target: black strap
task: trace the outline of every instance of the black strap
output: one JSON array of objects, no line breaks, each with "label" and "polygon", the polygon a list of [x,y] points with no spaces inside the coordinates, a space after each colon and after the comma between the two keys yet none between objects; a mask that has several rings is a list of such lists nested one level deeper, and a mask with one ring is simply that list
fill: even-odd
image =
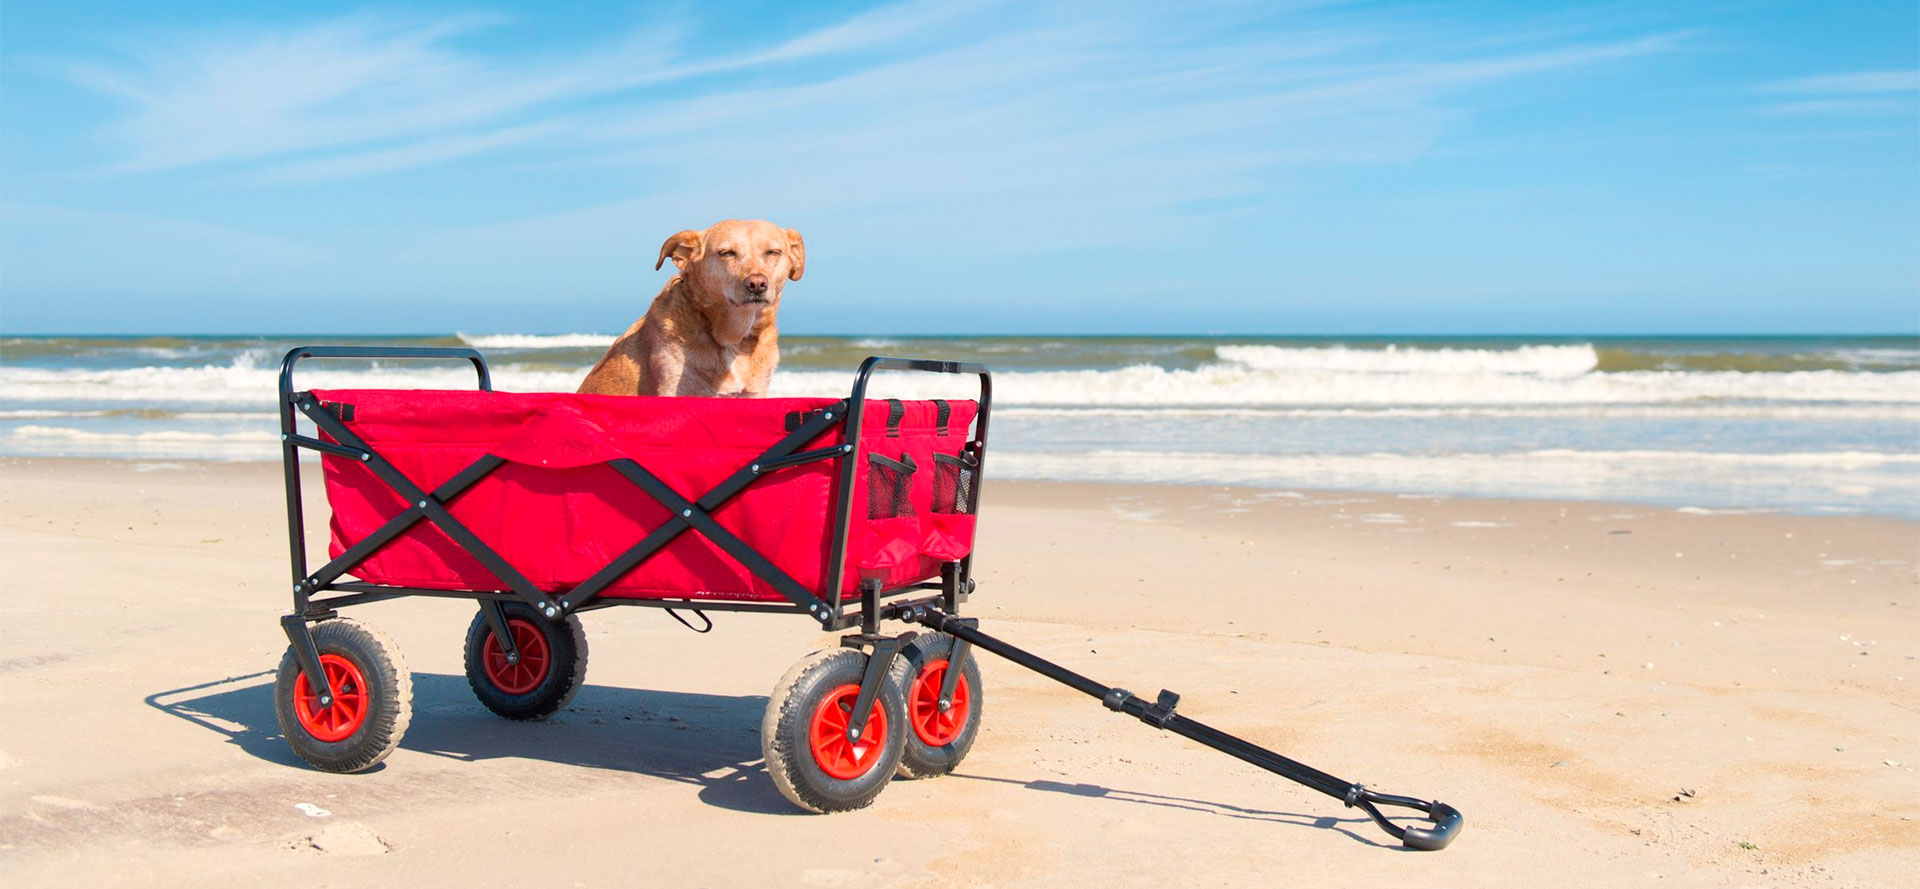
[{"label": "black strap", "polygon": [[350,403],[322,402],[318,405],[333,415],[342,422],[352,422],[355,418],[355,406]]},{"label": "black strap", "polygon": [[696,627],[673,608],[665,608],[666,613],[689,629],[702,634],[710,632],[713,628],[713,621],[701,609],[688,609],[695,615],[699,617],[705,624],[704,628]]},{"label": "black strap", "polygon": [[903,453],[900,460],[895,460],[880,454],[870,452],[867,456],[871,463],[901,474],[911,474],[917,471],[917,467],[911,455]]},{"label": "black strap", "polygon": [[940,399],[934,399],[933,402],[936,408],[937,418],[937,435],[944,437],[949,435],[949,422],[951,415],[951,406],[947,401]]},{"label": "black strap", "polygon": [[900,423],[904,416],[904,405],[899,399],[887,399],[888,409],[888,416],[886,430],[886,436],[896,438],[900,436]]}]

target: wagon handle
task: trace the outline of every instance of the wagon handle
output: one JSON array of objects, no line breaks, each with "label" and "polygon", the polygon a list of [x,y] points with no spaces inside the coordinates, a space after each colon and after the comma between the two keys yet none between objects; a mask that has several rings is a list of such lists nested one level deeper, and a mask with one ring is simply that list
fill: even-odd
[{"label": "wagon handle", "polygon": [[[862,426],[867,387],[874,372],[882,370],[899,370],[951,374],[977,375],[980,380],[975,436],[970,444],[977,460],[974,495],[978,503],[979,487],[984,478],[984,460],[992,392],[991,371],[985,364],[973,362],[870,356],[860,364],[850,395],[842,428],[842,444],[857,447]],[[852,497],[858,460],[846,459],[841,464],[837,481],[837,500],[824,598],[832,610],[822,618],[823,626],[837,626],[842,616],[842,598],[838,593],[846,562],[846,551],[850,536],[853,508]],[[864,632],[876,632],[878,615],[873,607],[866,606],[861,614]],[[963,570],[971,565],[970,554],[963,559]]]},{"label": "wagon handle", "polygon": [[[1382,829],[1410,849],[1433,851],[1445,848],[1459,835],[1465,819],[1456,808],[1441,802],[1375,792],[1212,727],[1177,712],[1180,695],[1163,689],[1152,704],[1123,688],[1111,687],[979,631],[975,622],[959,619],[926,602],[907,602],[888,607],[884,614],[949,635],[1102,701],[1108,709],[1137,718],[1147,725],[1182,736],[1362,810]],[[1379,809],[1383,806],[1411,809],[1432,826],[1398,824]]]},{"label": "wagon handle", "polygon": [[477,374],[479,390],[492,391],[490,371],[484,358],[476,349],[455,347],[374,347],[352,346],[302,346],[290,350],[283,359],[279,379],[279,389],[283,412],[293,397],[292,374],[296,363],[306,358],[365,359],[393,358],[398,359],[431,359],[464,360],[471,362]]}]

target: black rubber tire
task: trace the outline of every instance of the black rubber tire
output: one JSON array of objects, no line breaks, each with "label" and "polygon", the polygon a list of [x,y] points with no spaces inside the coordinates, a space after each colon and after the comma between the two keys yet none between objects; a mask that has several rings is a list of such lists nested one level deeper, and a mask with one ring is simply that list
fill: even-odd
[{"label": "black rubber tire", "polygon": [[[958,734],[947,744],[936,746],[924,741],[909,724],[897,775],[907,779],[931,778],[951,773],[970,751],[979,730],[982,710],[982,683],[977,663],[977,653],[970,650],[962,667],[961,680],[969,693],[968,712]],[[911,713],[913,682],[928,666],[948,659],[956,640],[945,633],[922,633],[904,647],[892,666],[892,683],[899,687]]]},{"label": "black rubber tire", "polygon": [[814,713],[833,693],[847,685],[860,685],[870,656],[860,650],[843,648],[815,652],[797,662],[778,683],[770,697],[760,733],[767,768],[778,790],[798,807],[817,813],[848,811],[868,806],[893,777],[902,751],[901,732],[905,727],[905,707],[899,686],[890,681],[882,683],[874,708],[886,718],[886,736],[876,759],[860,775],[846,779],[831,777],[817,761],[810,743]]},{"label": "black rubber tire", "polygon": [[280,731],[296,755],[319,770],[341,773],[367,771],[380,763],[399,745],[411,719],[412,680],[397,647],[382,631],[349,619],[335,618],[315,624],[310,630],[319,654],[343,657],[357,668],[366,682],[366,713],[359,727],[346,738],[329,742],[314,736],[301,724],[295,712],[294,693],[301,669],[291,645],[280,662],[274,689],[275,714]]},{"label": "black rubber tire", "polygon": [[580,620],[573,614],[557,622],[541,616],[531,607],[521,602],[504,602],[502,608],[509,623],[524,622],[536,629],[546,643],[550,657],[546,673],[538,685],[522,693],[512,693],[498,685],[486,672],[483,660],[484,647],[491,635],[491,629],[483,614],[476,613],[467,631],[464,649],[465,672],[470,686],[480,702],[497,715],[512,720],[536,720],[545,718],[565,707],[584,684],[588,658],[587,640]]}]

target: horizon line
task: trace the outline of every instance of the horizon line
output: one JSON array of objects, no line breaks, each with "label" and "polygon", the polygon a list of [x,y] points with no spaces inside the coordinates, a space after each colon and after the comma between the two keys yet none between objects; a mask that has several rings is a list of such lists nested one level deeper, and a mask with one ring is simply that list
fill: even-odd
[{"label": "horizon line", "polygon": [[[1372,339],[1407,338],[1442,339],[1596,338],[1607,339],[1660,338],[1724,338],[1783,339],[1813,337],[1877,338],[1920,338],[1920,328],[1915,330],[1767,332],[1758,331],[1572,332],[1533,331],[1520,332],[1299,331],[1291,332],[1149,332],[907,333],[864,331],[831,333],[787,333],[791,338],[875,338],[935,340],[1036,338],[1059,339],[1135,338],[1147,339],[1314,338],[1342,337]],[[383,333],[285,332],[136,332],[41,331],[26,333],[0,330],[0,338],[98,338],[105,339],[155,337],[190,338],[230,338],[253,337],[279,339],[306,337],[333,339],[405,339],[516,336],[541,337],[576,336],[621,336],[624,332],[571,330],[555,332],[506,331],[492,332],[447,331]]]}]

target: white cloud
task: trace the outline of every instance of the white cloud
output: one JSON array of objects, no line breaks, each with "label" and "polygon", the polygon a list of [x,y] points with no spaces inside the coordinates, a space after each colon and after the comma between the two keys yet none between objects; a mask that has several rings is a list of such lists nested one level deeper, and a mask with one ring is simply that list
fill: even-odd
[{"label": "white cloud", "polygon": [[1767,92],[1813,95],[1842,94],[1864,94],[1898,92],[1920,92],[1920,70],[1879,70],[1828,74],[1777,81],[1762,85],[1761,90]]},{"label": "white cloud", "polygon": [[1876,70],[1825,74],[1770,82],[1757,88],[1763,93],[1803,98],[1772,102],[1761,107],[1761,113],[1780,116],[1882,115],[1893,113],[1911,113],[1915,107],[1912,94],[1920,94],[1920,70]]},{"label": "white cloud", "polygon": [[[1397,21],[1364,19],[1283,27],[1266,5],[1217,4],[1203,11],[1113,7],[1091,13],[1075,5],[914,0],[884,6],[763,47],[694,58],[679,33],[648,28],[570,52],[527,57],[480,51],[468,39],[504,21],[472,14],[422,19],[367,15],[268,30],[229,29],[132,50],[119,66],[67,66],[70,80],[130,100],[131,112],[110,131],[129,148],[121,173],[203,166],[268,182],[372,175],[520,146],[550,162],[587,157],[672,165],[674,155],[741,154],[763,139],[831,163],[835,151],[908,177],[929,175],[931,164],[880,155],[879,148],[958,161],[959,145],[982,166],[1029,167],[1022,157],[1062,163],[1061,176],[1085,175],[1091,155],[1182,148],[1199,155],[1161,154],[1169,186],[1194,178],[1183,167],[1243,169],[1327,158],[1401,158],[1428,145],[1445,114],[1445,94],[1482,83],[1664,50],[1670,36],[1507,49],[1483,33],[1456,36],[1459,56],[1447,59],[1447,43]],[[666,99],[638,100],[668,83],[685,84]],[[861,52],[866,56],[830,65],[799,63]],[[1206,144],[1208,139],[1260,139],[1267,145]],[[739,74],[739,87],[714,78]]]}]

